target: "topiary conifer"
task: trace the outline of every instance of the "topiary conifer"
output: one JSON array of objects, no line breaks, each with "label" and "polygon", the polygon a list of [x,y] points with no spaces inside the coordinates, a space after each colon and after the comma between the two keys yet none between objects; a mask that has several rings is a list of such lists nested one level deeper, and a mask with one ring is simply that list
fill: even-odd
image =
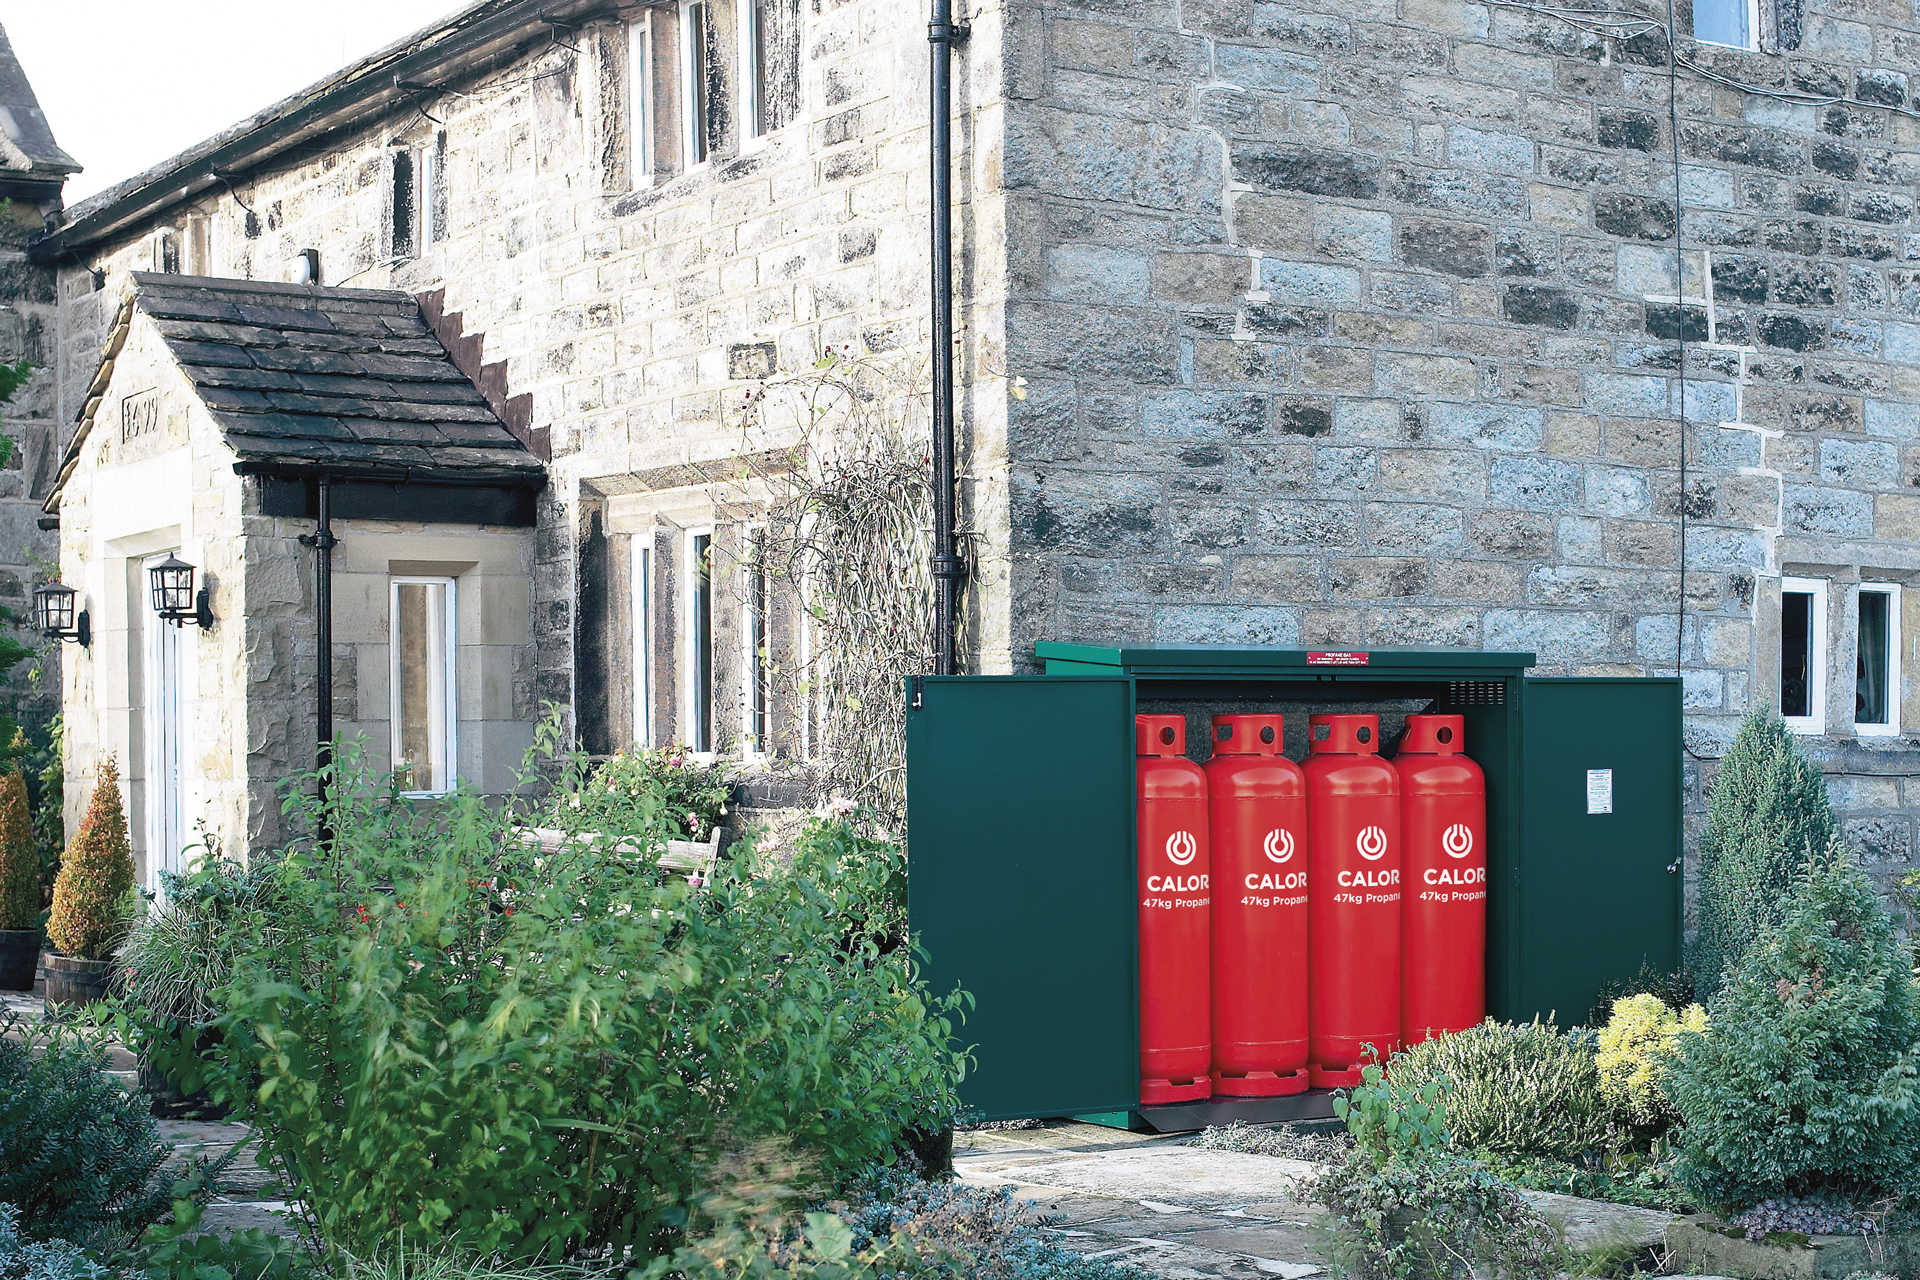
[{"label": "topiary conifer", "polygon": [[41,906],[39,858],[28,808],[28,795],[23,776],[17,770],[0,776],[0,930],[24,930],[33,928]]},{"label": "topiary conifer", "polygon": [[1786,897],[1815,855],[1825,850],[1838,833],[1821,770],[1803,755],[1782,721],[1765,706],[1750,711],[1727,753],[1709,793],[1707,821],[1700,839],[1698,926],[1693,962],[1700,997],[1710,998],[1761,932],[1781,919]]},{"label": "topiary conifer", "polygon": [[1706,1205],[1735,1211],[1772,1196],[1828,1191],[1863,1199],[1911,1191],[1920,1177],[1920,990],[1911,971],[1912,957],[1867,879],[1837,840],[1798,883],[1778,923],[1767,926],[1728,978],[1713,1006],[1707,1034],[1683,1033],[1666,1091],[1681,1119],[1677,1173],[1683,1185]]},{"label": "topiary conifer", "polygon": [[66,955],[89,959],[106,959],[119,931],[120,901],[133,886],[134,876],[116,761],[109,755],[101,765],[97,784],[81,826],[68,848],[55,881],[52,909],[47,928],[48,938]]}]

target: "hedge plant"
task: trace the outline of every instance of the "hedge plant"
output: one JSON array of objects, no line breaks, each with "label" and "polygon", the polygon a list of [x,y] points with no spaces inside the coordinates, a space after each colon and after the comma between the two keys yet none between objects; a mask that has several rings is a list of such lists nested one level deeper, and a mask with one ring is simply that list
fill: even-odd
[{"label": "hedge plant", "polygon": [[36,927],[40,911],[40,864],[28,804],[28,795],[25,780],[17,770],[0,776],[0,930],[27,930]]},{"label": "hedge plant", "polygon": [[55,882],[52,908],[47,927],[48,938],[64,955],[88,959],[106,959],[121,931],[121,901],[135,883],[117,764],[110,755],[101,764],[98,780],[82,823],[67,851]]},{"label": "hedge plant", "polygon": [[1396,1083],[1413,1088],[1435,1081],[1446,1082],[1446,1116],[1454,1145],[1513,1160],[1536,1156],[1570,1160],[1607,1145],[1611,1111],[1602,1093],[1593,1051],[1585,1044],[1536,1019],[1523,1025],[1493,1022],[1423,1041],[1392,1061],[1387,1071]]},{"label": "hedge plant", "polygon": [[1698,922],[1692,965],[1701,999],[1711,997],[1760,934],[1780,919],[1783,899],[1814,856],[1825,850],[1838,831],[1821,770],[1803,754],[1780,718],[1763,705],[1750,712],[1725,755],[1708,795],[1707,821],[1701,835]]},{"label": "hedge plant", "polygon": [[1708,1020],[1704,1009],[1695,1003],[1677,1012],[1655,995],[1643,993],[1615,1001],[1609,1022],[1599,1031],[1596,1060],[1603,1093],[1624,1122],[1642,1131],[1661,1131],[1678,1119],[1666,1094],[1666,1082],[1683,1033],[1707,1034]]},{"label": "hedge plant", "polygon": [[1920,1001],[1908,946],[1900,941],[1870,882],[1837,843],[1788,896],[1780,923],[1765,927],[1711,1006],[1711,1034],[1683,1033],[1668,1091],[1681,1118],[1679,1180],[1705,1204],[1734,1211],[1771,1197],[1827,1191],[1855,1197],[1912,1192],[1920,1175]]}]

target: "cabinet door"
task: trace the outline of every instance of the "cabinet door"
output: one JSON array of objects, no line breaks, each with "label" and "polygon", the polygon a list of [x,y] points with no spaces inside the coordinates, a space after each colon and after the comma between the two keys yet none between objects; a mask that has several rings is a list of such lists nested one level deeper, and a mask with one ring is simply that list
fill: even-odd
[{"label": "cabinet door", "polygon": [[1512,926],[1519,937],[1515,1014],[1553,1016],[1563,1026],[1580,1023],[1608,981],[1629,979],[1645,964],[1670,973],[1678,966],[1681,904],[1681,692],[1677,678],[1528,678],[1523,684],[1521,843]]},{"label": "cabinet door", "polygon": [[908,682],[907,771],[910,924],[926,951],[923,974],[936,994],[960,987],[973,995],[974,1007],[957,1034],[976,1059],[961,1087],[962,1100],[985,1120],[1120,1111],[1138,1103],[1132,680],[1115,676],[923,677]]}]

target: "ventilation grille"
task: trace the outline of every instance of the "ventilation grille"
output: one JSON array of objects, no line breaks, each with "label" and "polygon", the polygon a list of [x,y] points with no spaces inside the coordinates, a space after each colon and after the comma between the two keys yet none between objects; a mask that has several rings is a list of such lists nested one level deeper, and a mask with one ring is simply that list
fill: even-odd
[{"label": "ventilation grille", "polygon": [[1505,681],[1454,681],[1448,683],[1448,704],[1455,707],[1504,705]]}]

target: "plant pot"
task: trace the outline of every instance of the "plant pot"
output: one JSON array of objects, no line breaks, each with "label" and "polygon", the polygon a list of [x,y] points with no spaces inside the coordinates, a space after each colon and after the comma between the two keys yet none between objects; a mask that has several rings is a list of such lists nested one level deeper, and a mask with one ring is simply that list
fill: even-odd
[{"label": "plant pot", "polygon": [[[139,1060],[138,1075],[140,1087],[150,1098],[153,1115],[168,1119],[183,1118],[216,1119],[226,1116],[226,1109],[216,1106],[205,1089],[187,1095],[163,1072],[149,1063],[144,1056]],[[201,1027],[195,1040],[195,1053],[205,1056],[218,1046],[221,1033],[214,1026]]]},{"label": "plant pot", "polygon": [[112,981],[113,962],[109,960],[90,960],[48,953],[42,954],[46,981],[45,1000],[48,1006],[70,1005],[78,1007],[104,999],[109,995]]},{"label": "plant pot", "polygon": [[41,937],[37,929],[24,930],[0,930],[0,990],[29,991],[34,987],[40,957]]}]

